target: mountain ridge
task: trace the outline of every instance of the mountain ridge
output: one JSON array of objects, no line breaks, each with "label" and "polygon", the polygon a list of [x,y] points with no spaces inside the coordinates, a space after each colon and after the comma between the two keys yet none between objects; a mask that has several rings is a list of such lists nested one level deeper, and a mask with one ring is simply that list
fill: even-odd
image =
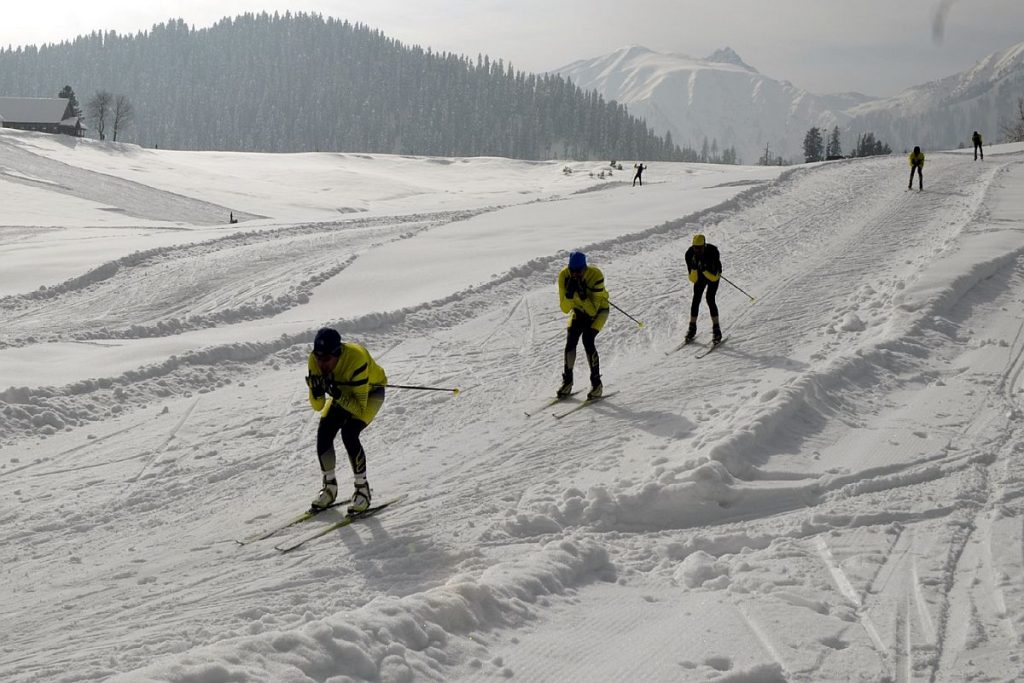
[{"label": "mountain ridge", "polygon": [[932,149],[963,146],[973,130],[985,130],[993,142],[1003,121],[1011,115],[1019,92],[1024,92],[1024,42],[993,53],[965,71],[911,87],[894,96],[881,98],[857,92],[813,93],[786,80],[773,78],[748,65],[732,48],[724,47],[701,59],[678,53],[659,53],[635,44],[589,60],[578,60],[553,72],[570,78],[578,87],[595,90],[607,98],[626,105],[632,114],[641,117],[659,134],[670,133],[676,143],[699,149],[705,140],[715,141],[718,147],[735,146],[743,163],[753,163],[768,148],[771,154],[793,161],[801,161],[803,137],[812,125],[828,131],[838,125],[845,149],[853,148],[856,137],[869,131],[895,149],[921,144]]}]

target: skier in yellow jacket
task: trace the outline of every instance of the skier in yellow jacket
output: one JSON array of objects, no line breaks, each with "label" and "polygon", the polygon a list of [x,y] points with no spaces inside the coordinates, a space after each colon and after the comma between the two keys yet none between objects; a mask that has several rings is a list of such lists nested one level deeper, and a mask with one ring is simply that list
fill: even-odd
[{"label": "skier in yellow jacket", "polygon": [[984,158],[983,150],[982,146],[983,142],[981,134],[977,131],[974,131],[972,135],[972,141],[974,149],[974,160],[977,161],[980,155],[982,162]]},{"label": "skier in yellow jacket", "polygon": [[567,267],[562,269],[557,279],[559,288],[560,306],[563,313],[570,314],[564,357],[564,366],[561,386],[556,393],[559,398],[565,398],[572,393],[574,368],[578,343],[582,337],[590,371],[591,388],[587,399],[601,398],[603,392],[598,355],[595,342],[596,336],[603,327],[609,314],[609,295],[604,285],[604,276],[598,268],[587,265],[586,255],[577,251],[570,255]]},{"label": "skier in yellow jacket", "polygon": [[323,488],[312,504],[312,509],[323,509],[332,505],[337,498],[338,486],[335,474],[336,455],[334,447],[334,440],[339,431],[353,472],[355,490],[350,502],[349,512],[363,512],[370,506],[371,494],[366,477],[366,457],[359,438],[360,434],[372,421],[384,402],[387,379],[385,372],[373,359],[364,347],[352,342],[342,343],[339,333],[335,329],[323,328],[317,332],[312,351],[308,357],[308,374],[306,380],[309,390],[309,402],[313,409],[322,414],[317,433],[317,453],[323,477]]},{"label": "skier in yellow jacket", "polygon": [[913,152],[907,157],[911,168],[910,179],[907,189],[912,189],[913,182],[915,171],[917,171],[919,183],[919,190],[923,190],[923,168],[925,161],[925,156],[919,146],[915,146]]}]

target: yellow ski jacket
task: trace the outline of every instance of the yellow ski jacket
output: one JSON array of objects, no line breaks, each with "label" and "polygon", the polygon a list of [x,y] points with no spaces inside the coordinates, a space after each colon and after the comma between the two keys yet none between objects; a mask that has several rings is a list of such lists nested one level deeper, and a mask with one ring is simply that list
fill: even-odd
[{"label": "yellow ski jacket", "polygon": [[919,166],[923,168],[925,160],[925,155],[923,151],[918,155],[916,155],[912,152],[909,154],[908,159],[910,167]]},{"label": "yellow ski jacket", "polygon": [[[372,421],[380,407],[379,403],[368,404],[368,394],[373,387],[388,384],[385,372],[373,359],[364,347],[356,343],[348,342],[342,344],[339,360],[332,373],[326,377],[329,395],[338,395],[333,402],[368,425]],[[309,403],[315,411],[322,411],[326,403],[326,396],[316,397],[310,389],[309,394]],[[311,376],[322,376],[315,357],[311,352],[308,357],[308,371]]]},{"label": "yellow ski jacket", "polygon": [[557,279],[559,288],[560,306],[563,313],[572,313],[569,322],[570,327],[577,313],[593,318],[591,328],[598,331],[602,329],[608,317],[609,311],[609,295],[604,285],[604,275],[597,267],[588,266],[580,280],[582,286],[574,290],[572,297],[566,297],[570,276],[568,267],[563,268]]}]

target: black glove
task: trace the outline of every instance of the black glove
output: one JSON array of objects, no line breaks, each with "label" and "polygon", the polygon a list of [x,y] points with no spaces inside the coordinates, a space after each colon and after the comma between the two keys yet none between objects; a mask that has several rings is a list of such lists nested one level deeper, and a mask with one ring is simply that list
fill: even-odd
[{"label": "black glove", "polygon": [[565,297],[568,299],[572,299],[577,291],[577,282],[575,278],[570,277],[566,279],[565,290]]},{"label": "black glove", "polygon": [[577,289],[576,294],[581,300],[585,300],[588,296],[589,292],[586,284],[584,281],[580,280],[577,285]]},{"label": "black glove", "polygon": [[310,373],[306,378],[306,382],[314,398],[321,399],[326,395],[327,385],[325,378],[320,375],[314,375]]},{"label": "black glove", "polygon": [[342,395],[341,386],[337,384],[330,380],[327,384],[327,389],[330,394],[336,402]]}]

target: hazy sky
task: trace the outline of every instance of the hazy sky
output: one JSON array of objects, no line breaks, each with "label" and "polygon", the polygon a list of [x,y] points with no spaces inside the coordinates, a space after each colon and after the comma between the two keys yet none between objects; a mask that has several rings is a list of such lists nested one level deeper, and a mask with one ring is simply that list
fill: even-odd
[{"label": "hazy sky", "polygon": [[600,56],[625,45],[638,44],[660,52],[676,52],[700,58],[727,44],[760,72],[818,93],[854,90],[873,95],[892,95],[907,87],[964,70],[986,55],[1024,41],[1024,0],[327,0],[278,2],[259,0],[50,0],[46,2],[5,2],[0,9],[0,47],[56,42],[98,29],[134,32],[178,16],[198,28],[208,26],[220,18],[250,11],[311,11],[369,25],[403,42],[474,57],[481,53],[510,62],[519,70],[550,71],[578,59]]}]

